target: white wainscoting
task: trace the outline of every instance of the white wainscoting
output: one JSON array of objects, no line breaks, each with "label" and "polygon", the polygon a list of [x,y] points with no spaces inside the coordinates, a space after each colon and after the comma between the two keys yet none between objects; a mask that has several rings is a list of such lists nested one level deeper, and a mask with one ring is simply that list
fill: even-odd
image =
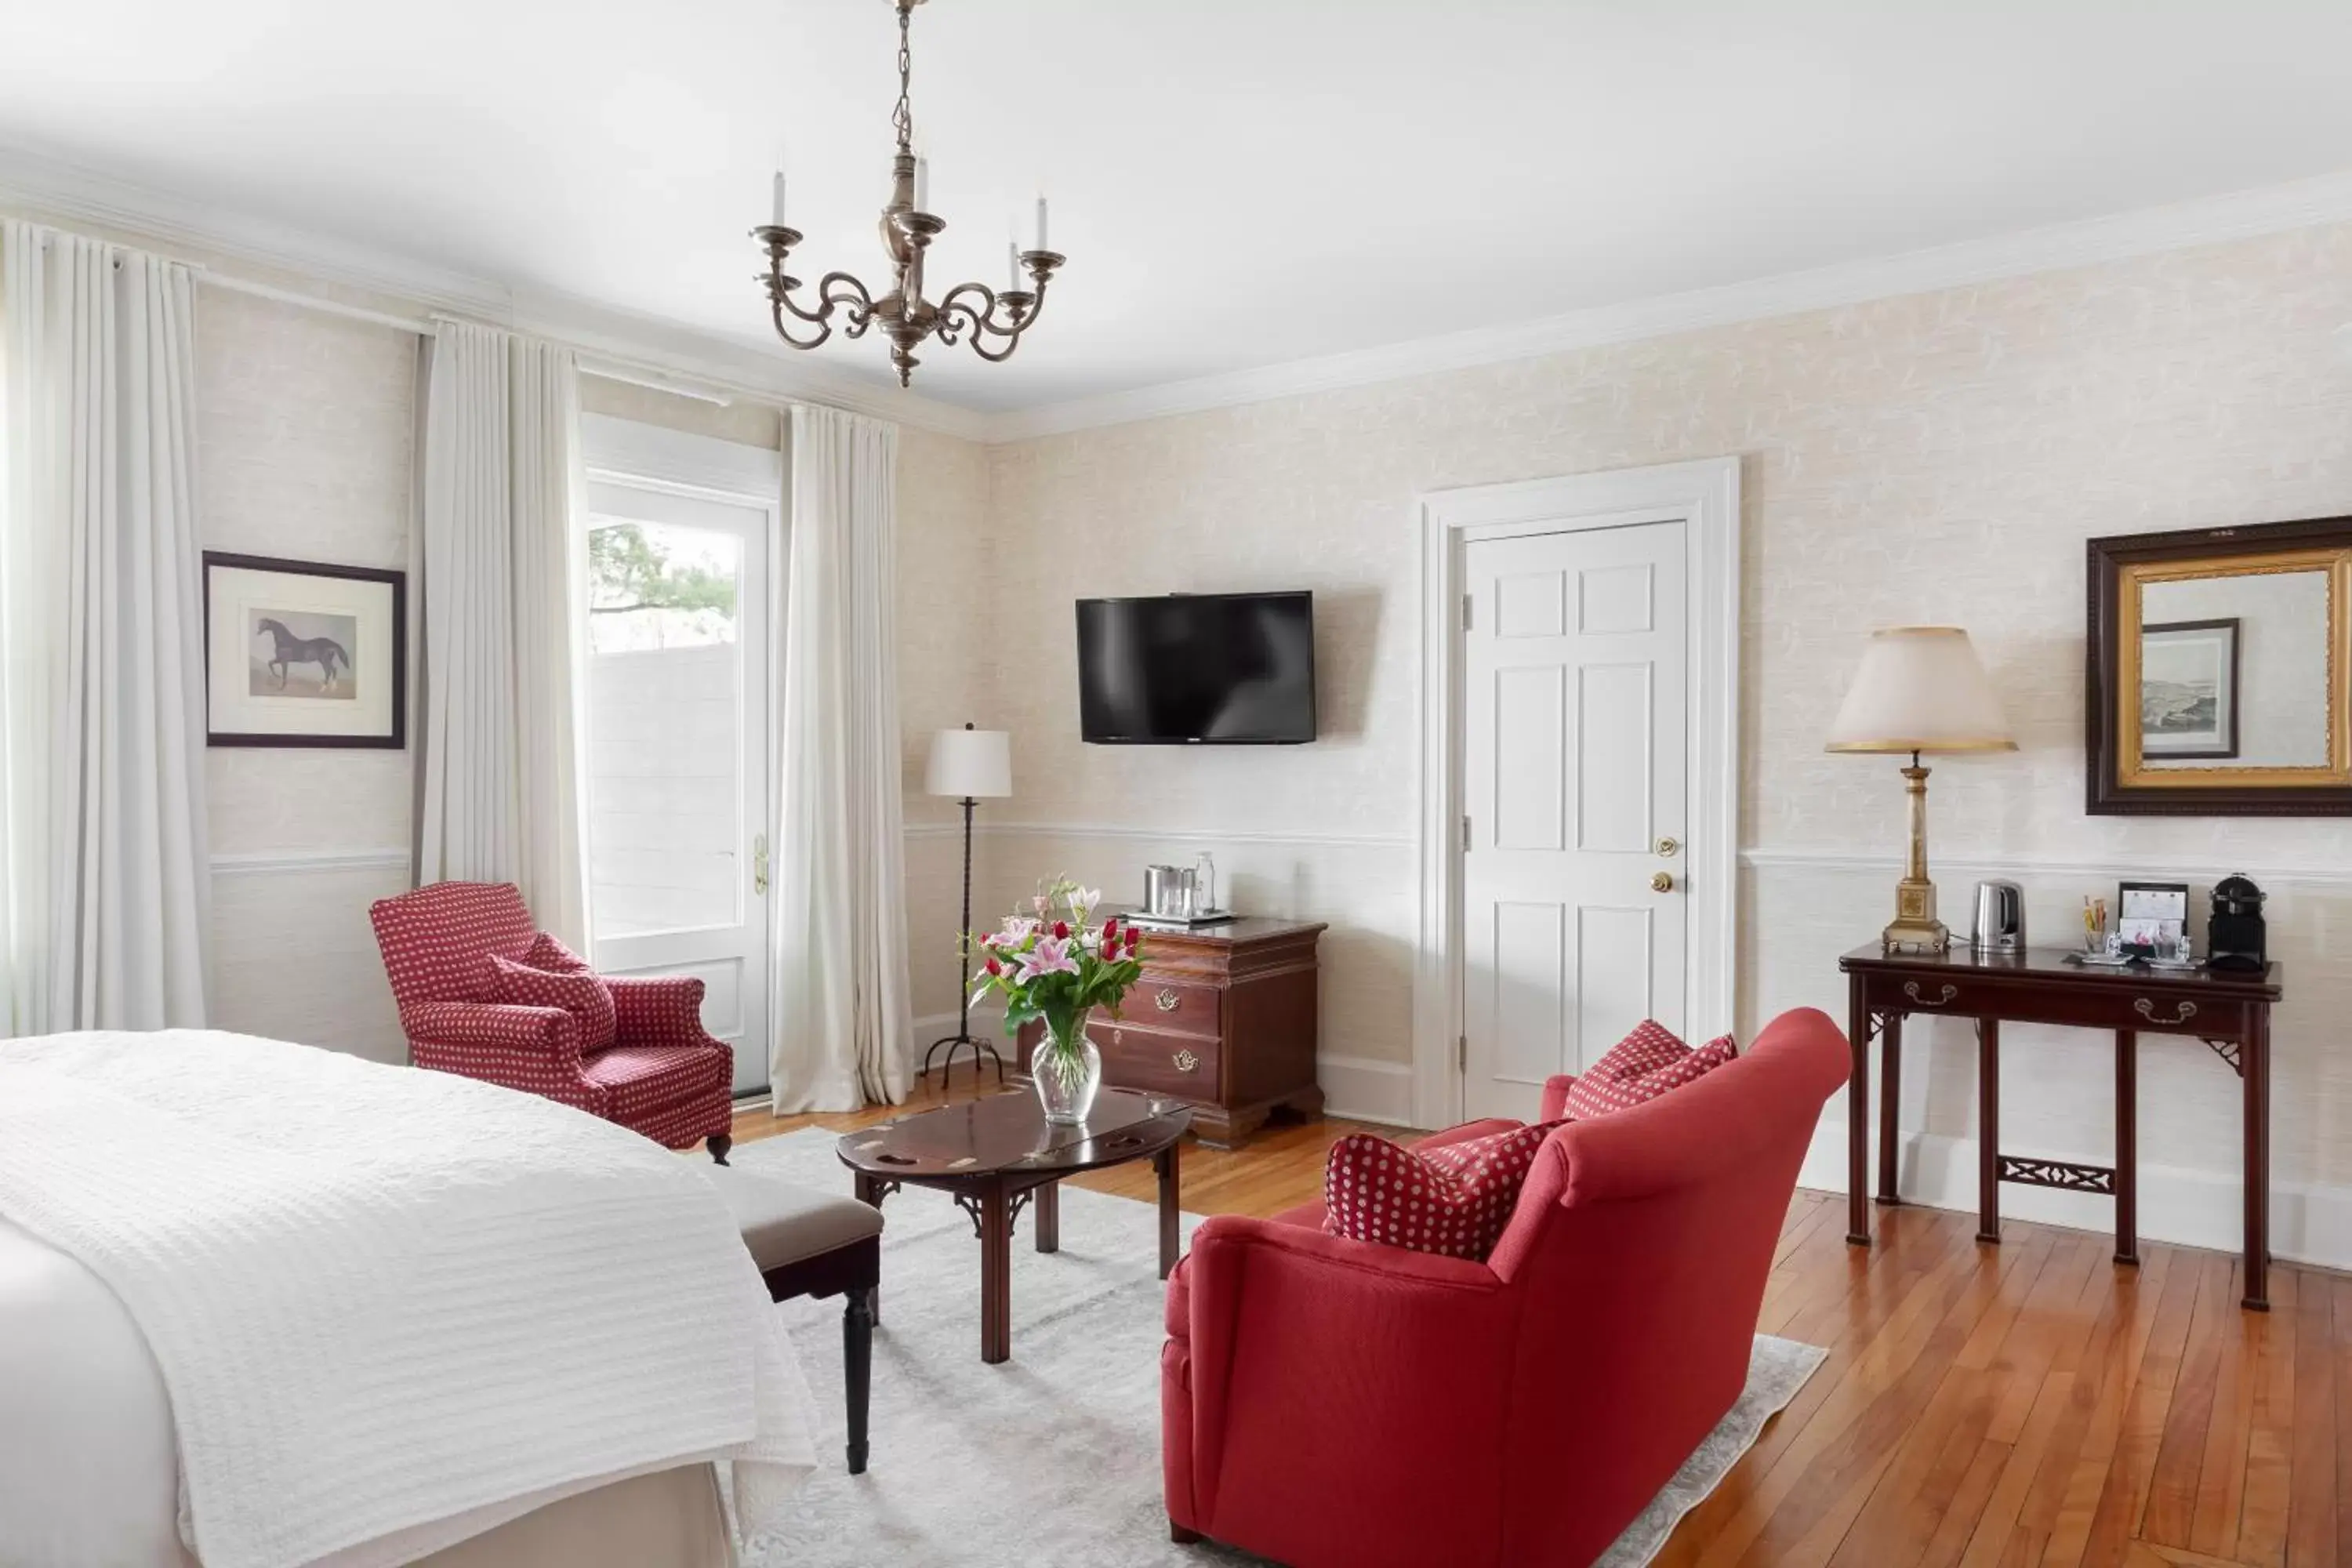
[{"label": "white wainscoting", "polygon": [[381,1061],[405,1063],[407,1053],[368,917],[370,903],[407,890],[409,855],[404,847],[219,856],[213,858],[213,1026],[222,1029],[326,1047]]},{"label": "white wainscoting", "polygon": [[[2237,1176],[2143,1161],[2138,1168],[2141,1240],[2158,1240],[2237,1254],[2242,1247],[2242,1192]],[[2272,1253],[2275,1258],[2339,1268],[2352,1256],[2352,1191],[2339,1185],[2301,1184],[2273,1179],[2271,1221]],[[1900,1190],[1906,1203],[1975,1215],[1978,1209],[1977,1140],[1907,1131],[1900,1140]],[[2003,1183],[2000,1197],[2002,1219],[2032,1221],[2113,1235],[2115,1205],[2105,1196]],[[1847,1131],[1841,1101],[1839,1112],[1818,1128],[1799,1178],[1801,1186],[1842,1194],[1846,1190]],[[2036,1147],[2034,1154],[2095,1164],[2112,1158],[2111,1154]],[[2004,1133],[2004,1145],[2017,1148]]]}]

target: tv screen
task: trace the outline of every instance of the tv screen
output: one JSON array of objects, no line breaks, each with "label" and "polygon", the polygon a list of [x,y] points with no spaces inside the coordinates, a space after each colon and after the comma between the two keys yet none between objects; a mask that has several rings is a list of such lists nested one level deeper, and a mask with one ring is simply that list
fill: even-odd
[{"label": "tv screen", "polygon": [[1082,738],[1095,743],[1301,743],[1316,738],[1311,594],[1301,592],[1078,600],[1076,606]]}]

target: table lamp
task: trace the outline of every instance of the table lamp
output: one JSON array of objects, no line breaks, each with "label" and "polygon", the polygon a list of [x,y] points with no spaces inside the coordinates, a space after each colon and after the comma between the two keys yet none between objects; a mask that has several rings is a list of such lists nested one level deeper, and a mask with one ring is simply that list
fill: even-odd
[{"label": "table lamp", "polygon": [[1003,1061],[992,1042],[978,1040],[969,1035],[970,978],[966,947],[971,928],[971,854],[974,813],[978,799],[1008,797],[1012,792],[1009,734],[1003,731],[981,731],[967,723],[962,729],[936,731],[929,753],[925,787],[929,795],[960,798],[963,819],[962,900],[958,939],[959,1031],[933,1042],[927,1050],[921,1073],[929,1075],[935,1052],[947,1047],[946,1068],[950,1071],[958,1047],[971,1046],[978,1073],[982,1050],[996,1061],[1000,1083],[1004,1076]]},{"label": "table lamp", "polygon": [[1908,791],[1909,850],[1906,872],[1896,889],[1896,917],[1882,933],[1886,952],[1942,953],[1948,947],[1948,931],[1937,917],[1936,890],[1927,873],[1926,793],[1929,769],[1919,764],[1921,753],[2015,751],[2000,706],[1964,628],[1912,626],[1874,631],[1825,746],[1832,752],[1911,753],[1910,764],[1901,770]]}]

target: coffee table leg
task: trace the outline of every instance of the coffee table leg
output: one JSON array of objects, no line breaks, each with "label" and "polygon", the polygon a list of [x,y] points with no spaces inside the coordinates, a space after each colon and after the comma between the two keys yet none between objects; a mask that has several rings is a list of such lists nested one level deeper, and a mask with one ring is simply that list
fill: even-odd
[{"label": "coffee table leg", "polygon": [[[853,1173],[855,1198],[880,1211],[888,1189],[882,1180],[862,1173]],[[881,1309],[878,1283],[868,1292],[867,1313],[869,1326],[881,1323]]]},{"label": "coffee table leg", "polygon": [[1160,1276],[1163,1280],[1172,1272],[1178,1260],[1180,1231],[1180,1185],[1179,1144],[1172,1143],[1154,1156],[1154,1166],[1158,1178],[1160,1232]]},{"label": "coffee table leg", "polygon": [[1047,1184],[1033,1190],[1031,1206],[1034,1220],[1034,1245],[1037,1252],[1047,1254],[1059,1252],[1059,1187],[1057,1182]]},{"label": "coffee table leg", "polygon": [[982,1358],[984,1363],[998,1364],[1010,1359],[1010,1326],[1011,1222],[1009,1198],[1001,1181],[990,1184],[980,1194],[982,1215]]}]

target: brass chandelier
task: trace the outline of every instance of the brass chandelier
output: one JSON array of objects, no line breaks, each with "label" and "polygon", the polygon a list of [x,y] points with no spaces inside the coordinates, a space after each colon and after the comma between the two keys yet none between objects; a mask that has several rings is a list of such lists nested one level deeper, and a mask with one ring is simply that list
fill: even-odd
[{"label": "brass chandelier", "polygon": [[[1040,318],[1049,278],[1066,258],[1046,247],[1046,201],[1038,198],[1036,247],[1022,252],[1008,243],[1008,285],[1001,291],[973,281],[958,284],[935,303],[924,297],[925,251],[947,224],[923,208],[928,195],[927,164],[914,154],[909,92],[911,59],[908,36],[911,10],[924,0],[892,0],[898,14],[899,94],[892,118],[897,135],[889,202],[880,214],[880,236],[892,269],[894,287],[877,300],[856,276],[839,270],[825,273],[806,307],[793,296],[803,282],[785,271],[789,254],[804,236],[785,225],[783,173],[774,176],[772,222],[751,231],[768,255],[768,270],[759,277],[770,299],[774,329],[783,342],[797,349],[815,349],[831,338],[837,321],[845,337],[857,339],[877,322],[892,345],[890,358],[902,386],[910,384],[917,347],[933,334],[949,346],[967,338],[977,355],[993,363],[1011,358],[1024,332]],[[788,320],[816,329],[809,337],[795,337]],[[1025,268],[1035,287],[1021,287],[1021,268]]]}]

